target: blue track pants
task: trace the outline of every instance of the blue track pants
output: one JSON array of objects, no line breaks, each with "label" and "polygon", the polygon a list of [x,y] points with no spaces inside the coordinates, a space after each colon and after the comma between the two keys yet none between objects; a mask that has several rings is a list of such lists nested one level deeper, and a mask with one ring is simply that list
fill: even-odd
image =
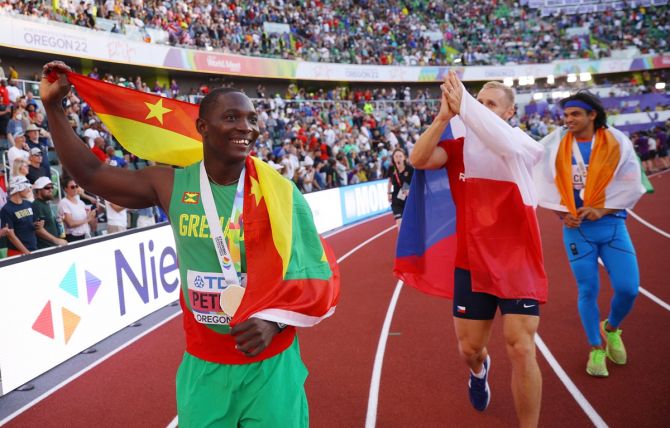
[{"label": "blue track pants", "polygon": [[608,317],[608,323],[617,329],[631,309],[639,290],[639,271],[635,252],[623,218],[606,216],[597,221],[591,222],[583,222],[579,228],[563,228],[563,238],[570,265],[577,282],[578,290],[578,307],[582,323],[591,346],[600,346],[602,342],[599,330],[600,315],[597,301],[599,290],[599,280],[598,257],[601,259],[609,275],[614,292]]}]

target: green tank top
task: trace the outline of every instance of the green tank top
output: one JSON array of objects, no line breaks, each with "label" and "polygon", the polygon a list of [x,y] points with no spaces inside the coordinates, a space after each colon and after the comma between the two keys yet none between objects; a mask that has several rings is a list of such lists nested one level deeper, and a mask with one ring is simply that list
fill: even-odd
[{"label": "green tank top", "polygon": [[[230,316],[224,315],[219,306],[219,294],[225,285],[210,232],[201,198],[199,169],[200,162],[175,171],[173,189],[170,203],[169,216],[178,254],[182,293],[187,309],[193,313],[196,321],[219,333],[229,333]],[[231,212],[237,184],[223,186],[211,183],[213,196],[223,230]],[[246,273],[246,261],[242,229],[231,228],[227,236],[231,255],[235,250],[230,245],[230,240],[239,241],[241,272]]]}]

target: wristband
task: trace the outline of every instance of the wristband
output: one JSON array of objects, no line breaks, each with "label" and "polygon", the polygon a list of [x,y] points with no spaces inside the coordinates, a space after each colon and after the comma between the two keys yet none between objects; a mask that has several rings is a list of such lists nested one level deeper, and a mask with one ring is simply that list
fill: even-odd
[{"label": "wristband", "polygon": [[276,323],[276,324],[278,328],[280,333],[288,327],[288,325],[283,323],[277,322]]}]

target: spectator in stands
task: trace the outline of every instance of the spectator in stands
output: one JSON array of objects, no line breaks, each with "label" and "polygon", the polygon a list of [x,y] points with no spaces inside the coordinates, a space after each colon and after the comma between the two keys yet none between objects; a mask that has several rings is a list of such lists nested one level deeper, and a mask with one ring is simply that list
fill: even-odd
[{"label": "spectator in stands", "polygon": [[126,231],[128,227],[128,210],[125,208],[113,203],[110,201],[106,201],[107,234],[109,234],[121,232]]},{"label": "spectator in stands", "polygon": [[656,127],[654,133],[657,143],[657,152],[659,165],[659,169],[666,169],[670,168],[670,159],[668,156],[668,146],[670,143],[668,140],[668,134],[664,131],[662,127]]},{"label": "spectator in stands", "polygon": [[2,93],[0,93],[0,150],[9,148],[7,137],[7,128],[9,120],[11,115],[11,111],[8,107],[8,105],[5,105]]},{"label": "spectator in stands", "polygon": [[346,186],[348,183],[348,172],[350,169],[347,159],[343,152],[337,154],[336,157],[335,169],[337,176],[337,187]]},{"label": "spectator in stands", "polygon": [[51,208],[50,202],[53,198],[53,184],[48,177],[39,177],[33,185],[34,196],[33,207],[34,219],[44,221],[43,227],[36,230],[37,244],[37,248],[40,249],[56,246],[66,245],[67,241],[61,238],[57,221]]},{"label": "spectator in stands", "polygon": [[93,139],[94,145],[91,150],[95,156],[99,159],[101,163],[107,163],[108,159],[105,149],[105,140],[101,137],[97,137]]},{"label": "spectator in stands", "polygon": [[94,118],[88,119],[88,127],[84,131],[83,136],[85,140],[92,150],[95,146],[95,139],[102,136],[100,131],[101,127],[100,122]]},{"label": "spectator in stands", "polygon": [[302,184],[302,190],[306,193],[322,190],[316,178],[317,174],[313,166],[314,162],[311,158],[307,158],[303,163],[303,165],[300,169],[300,176]]},{"label": "spectator in stands", "polygon": [[26,143],[30,150],[35,149],[39,149],[42,155],[41,162],[42,168],[49,172],[50,166],[48,156],[48,149],[51,144],[50,133],[34,124],[30,124],[26,129]]},{"label": "spectator in stands", "polygon": [[639,132],[632,135],[632,139],[636,153],[641,159],[643,168],[646,174],[650,174],[652,171],[652,162],[650,161],[648,139],[644,133]]},{"label": "spectator in stands", "polygon": [[8,122],[7,127],[7,133],[10,144],[14,145],[13,144],[15,134],[19,134],[24,135],[25,133],[24,119],[22,110],[18,107],[14,106],[12,110],[11,118]]},{"label": "spectator in stands", "polygon": [[7,200],[7,181],[5,173],[5,168],[0,168],[0,209],[6,204]]},{"label": "spectator in stands", "polygon": [[136,210],[137,216],[137,228],[141,228],[156,224],[156,207],[149,207]]},{"label": "spectator in stands", "polygon": [[38,148],[31,148],[30,152],[28,169],[28,173],[26,175],[31,184],[34,184],[38,178],[43,177],[50,177],[50,171],[44,168],[41,163],[42,159],[42,151]]},{"label": "spectator in stands", "polygon": [[[10,172],[10,177],[14,177],[21,176],[27,178],[29,172],[29,168],[30,162],[24,159],[15,159]],[[29,201],[33,202],[33,195],[31,192],[27,197]]]},{"label": "spectator in stands", "polygon": [[9,101],[12,103],[16,103],[21,96],[23,95],[21,91],[17,86],[16,81],[14,78],[10,78],[8,81],[7,85],[7,89],[9,97]]},{"label": "spectator in stands", "polygon": [[8,248],[8,256],[14,256],[18,255],[29,254],[37,249],[36,229],[43,228],[44,221],[34,219],[32,204],[28,199],[31,189],[31,185],[25,177],[21,176],[16,176],[11,179],[9,189],[10,196],[7,202],[0,210],[0,227],[7,228]]},{"label": "spectator in stands", "polygon": [[7,106],[9,108],[12,104],[9,97],[9,92],[7,88],[7,83],[5,78],[3,77],[4,78],[0,78],[0,99],[3,105]]},{"label": "spectator in stands", "polygon": [[12,168],[16,159],[29,160],[29,148],[27,144],[23,132],[19,132],[14,134],[12,139],[13,143],[12,148],[11,146],[7,153],[8,157],[8,167]]},{"label": "spectator in stands", "polygon": [[66,197],[60,200],[58,207],[58,214],[63,220],[66,235],[65,239],[69,242],[76,242],[84,239],[91,234],[89,224],[96,216],[96,211],[87,207],[81,199],[81,195],[83,191],[73,179],[66,179],[63,186]]},{"label": "spectator in stands", "polygon": [[117,156],[114,147],[110,145],[111,146],[107,146],[105,150],[107,157],[106,163],[112,166],[123,168],[128,168],[128,164],[124,158]]},{"label": "spectator in stands", "polygon": [[396,148],[392,153],[392,159],[393,161],[388,174],[389,178],[388,185],[388,199],[391,204],[392,212],[399,228],[406,200],[409,194],[410,185],[414,170],[408,163],[405,153],[401,148]]}]

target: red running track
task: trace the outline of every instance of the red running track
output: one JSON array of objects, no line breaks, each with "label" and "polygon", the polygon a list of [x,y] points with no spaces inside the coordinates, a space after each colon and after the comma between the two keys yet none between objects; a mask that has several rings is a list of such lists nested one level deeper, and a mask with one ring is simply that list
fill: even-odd
[{"label": "red running track", "polygon": [[[450,314],[450,302],[427,296],[409,288],[402,288],[393,318],[383,361],[376,423],[378,427],[511,426],[517,425],[509,386],[510,370],[501,336],[501,324],[496,321],[489,349],[493,359],[491,374],[492,403],[484,414],[472,410],[466,395],[467,372],[459,359]],[[629,365],[610,368],[609,379],[593,379],[584,372],[588,349],[576,308],[576,290],[562,246],[560,223],[550,211],[538,211],[550,287],[549,303],[543,306],[539,335],[578,391],[602,421],[612,427],[664,427],[670,425],[670,367],[663,358],[670,353],[670,311],[641,294],[622,328],[629,353]],[[300,331],[302,353],[310,372],[307,384],[312,427],[360,427],[365,425],[372,371],[381,330],[396,283],[391,273],[396,231],[392,228],[341,262],[343,285],[341,301],[334,317],[313,328]],[[7,427],[93,427],[165,427],[175,418],[174,376],[185,345],[179,316],[50,395],[9,422]],[[639,256],[642,288],[670,304],[667,258],[670,240],[629,217],[627,224]],[[538,359],[543,376],[543,401],[540,425],[550,427],[578,427],[594,425],[539,351]],[[634,212],[664,231],[670,231],[670,174],[651,178],[657,193],[643,197]],[[393,225],[393,220],[387,216],[361,224],[328,238],[338,257]],[[606,313],[611,291],[605,278],[601,287],[601,310]]]}]

